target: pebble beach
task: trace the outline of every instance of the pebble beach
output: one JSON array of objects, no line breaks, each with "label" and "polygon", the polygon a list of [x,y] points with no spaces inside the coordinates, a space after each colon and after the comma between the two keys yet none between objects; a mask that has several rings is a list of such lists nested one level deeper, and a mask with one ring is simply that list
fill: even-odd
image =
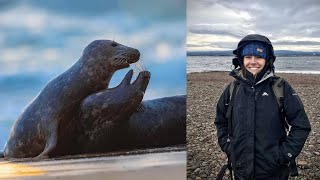
[{"label": "pebble beach", "polygon": [[[198,180],[205,179],[215,179],[222,166],[226,163],[226,155],[221,151],[217,142],[216,129],[214,124],[216,104],[224,89],[233,79],[228,72],[203,72],[199,73],[189,73],[187,76],[187,176],[188,180],[194,179]],[[276,75],[282,77],[288,81],[300,97],[303,103],[311,124],[312,130],[301,153],[296,160],[298,165],[299,177],[291,177],[288,179],[316,180],[320,180],[320,92],[320,74],[308,74],[286,73],[276,73]],[[228,174],[223,179],[229,179]]]}]

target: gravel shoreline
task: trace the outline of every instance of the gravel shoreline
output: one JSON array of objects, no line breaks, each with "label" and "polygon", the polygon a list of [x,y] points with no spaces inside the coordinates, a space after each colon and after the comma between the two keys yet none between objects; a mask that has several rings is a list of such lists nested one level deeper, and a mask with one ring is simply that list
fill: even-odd
[{"label": "gravel shoreline", "polygon": [[[215,112],[215,107],[219,97],[224,89],[233,79],[227,72],[203,72],[201,73],[191,73],[187,74],[187,175],[188,179],[215,179],[222,165],[226,164],[226,155],[221,151],[217,142],[216,129],[214,124]],[[312,129],[301,153],[296,159],[299,165],[299,176],[294,178],[290,177],[290,179],[320,180],[320,92],[320,74],[304,74],[282,73],[275,74],[287,80],[299,95],[304,104],[305,110],[311,123]]]}]

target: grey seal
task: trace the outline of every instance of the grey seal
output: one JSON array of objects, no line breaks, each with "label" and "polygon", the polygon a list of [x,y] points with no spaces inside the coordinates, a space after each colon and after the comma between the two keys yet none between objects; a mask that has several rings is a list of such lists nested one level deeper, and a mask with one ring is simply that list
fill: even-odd
[{"label": "grey seal", "polygon": [[111,151],[120,148],[119,143],[125,143],[120,137],[121,134],[120,129],[137,110],[141,105],[142,100],[150,78],[150,72],[146,71],[141,71],[134,82],[130,83],[133,74],[133,70],[130,70],[120,84],[116,87],[107,89],[91,95],[89,96],[82,102],[79,116],[82,127],[82,134],[78,135],[75,141],[78,150],[80,150],[74,154],[87,153],[94,153]]},{"label": "grey seal", "polygon": [[[84,139],[77,142],[87,148],[83,152],[87,153],[112,151],[117,150],[125,150],[139,148],[163,147],[168,146],[182,144],[186,144],[186,96],[184,95],[175,96],[143,101],[138,107],[138,104],[130,105],[128,101],[118,100],[117,103],[110,103],[110,98],[104,93],[95,93],[90,99],[89,105],[83,105],[81,109],[82,113],[82,122],[90,122],[96,124],[92,126],[86,125],[86,127],[94,127],[91,129],[86,128],[87,137],[85,141]],[[125,87],[121,88],[122,95],[131,91]],[[130,99],[131,97],[133,102],[136,98],[130,93]],[[115,108],[116,104],[120,104],[121,108]],[[124,116],[124,114],[129,114],[132,116]],[[114,112],[109,112],[111,108]]]},{"label": "grey seal", "polygon": [[34,157],[43,158],[62,153],[56,150],[67,150],[73,152],[72,147],[66,145],[73,142],[81,130],[78,114],[79,114],[82,101],[90,95],[106,88],[114,72],[120,69],[128,67],[130,63],[133,63],[139,60],[140,54],[138,50],[118,43],[114,41],[106,40],[95,40],[88,45],[84,50],[82,55],[78,61],[67,70],[60,75],[51,80],[43,89],[40,93],[27,107],[15,122],[11,130],[2,155],[6,158],[17,158]]}]

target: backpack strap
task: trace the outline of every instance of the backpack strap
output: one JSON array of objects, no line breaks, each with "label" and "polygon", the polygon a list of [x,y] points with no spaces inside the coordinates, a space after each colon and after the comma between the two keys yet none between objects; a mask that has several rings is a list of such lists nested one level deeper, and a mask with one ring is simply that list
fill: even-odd
[{"label": "backpack strap", "polygon": [[284,82],[282,78],[281,77],[277,77],[273,79],[273,86],[272,84],[273,91],[275,95],[277,100],[278,106],[280,110],[283,109],[284,92],[284,90],[283,86]]},{"label": "backpack strap", "polygon": [[284,105],[284,82],[283,78],[277,76],[273,78],[273,82],[272,87],[274,94],[276,97],[277,102],[281,115],[282,120],[284,121],[283,123],[287,131],[289,130],[289,125],[285,117]]},{"label": "backpack strap", "polygon": [[[228,134],[229,138],[233,136],[232,127],[232,112],[235,96],[238,90],[239,84],[240,84],[238,80],[234,80],[234,81],[230,83],[229,88],[228,97],[226,107],[227,105],[227,110],[226,117],[228,121]],[[227,157],[228,161],[226,165],[222,166],[222,167],[216,179],[217,180],[222,180],[222,179],[225,174],[226,169],[229,169],[230,173],[231,180],[233,180],[231,161],[229,156],[227,154]],[[229,141],[231,140],[229,139],[228,139]]]},{"label": "backpack strap", "polygon": [[234,82],[238,80],[235,80],[231,82],[229,88],[229,92],[228,97],[229,95],[228,104],[232,98],[232,95],[236,82]]},{"label": "backpack strap", "polygon": [[[280,109],[281,117],[283,121],[285,127],[288,132],[289,130],[289,124],[286,119],[285,117],[284,104],[284,82],[283,78],[279,77],[275,77],[273,80],[273,86],[272,84],[273,91],[276,97],[279,109]],[[293,176],[298,176],[298,172],[296,163],[294,158],[294,160],[291,161],[289,165],[290,176],[295,177]]]},{"label": "backpack strap", "polygon": [[232,112],[235,99],[235,96],[238,90],[238,89],[240,82],[238,80],[234,80],[230,85],[229,88],[229,94],[228,105],[227,110],[226,117],[228,120],[228,131],[229,137],[231,137],[233,136],[232,127]]}]

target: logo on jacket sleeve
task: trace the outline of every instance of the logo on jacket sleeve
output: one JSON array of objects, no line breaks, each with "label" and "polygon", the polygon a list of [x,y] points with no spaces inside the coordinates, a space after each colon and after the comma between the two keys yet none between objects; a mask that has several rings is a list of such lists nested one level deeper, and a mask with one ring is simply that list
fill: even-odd
[{"label": "logo on jacket sleeve", "polygon": [[266,92],[264,92],[263,91],[262,96],[268,96],[270,95]]}]

